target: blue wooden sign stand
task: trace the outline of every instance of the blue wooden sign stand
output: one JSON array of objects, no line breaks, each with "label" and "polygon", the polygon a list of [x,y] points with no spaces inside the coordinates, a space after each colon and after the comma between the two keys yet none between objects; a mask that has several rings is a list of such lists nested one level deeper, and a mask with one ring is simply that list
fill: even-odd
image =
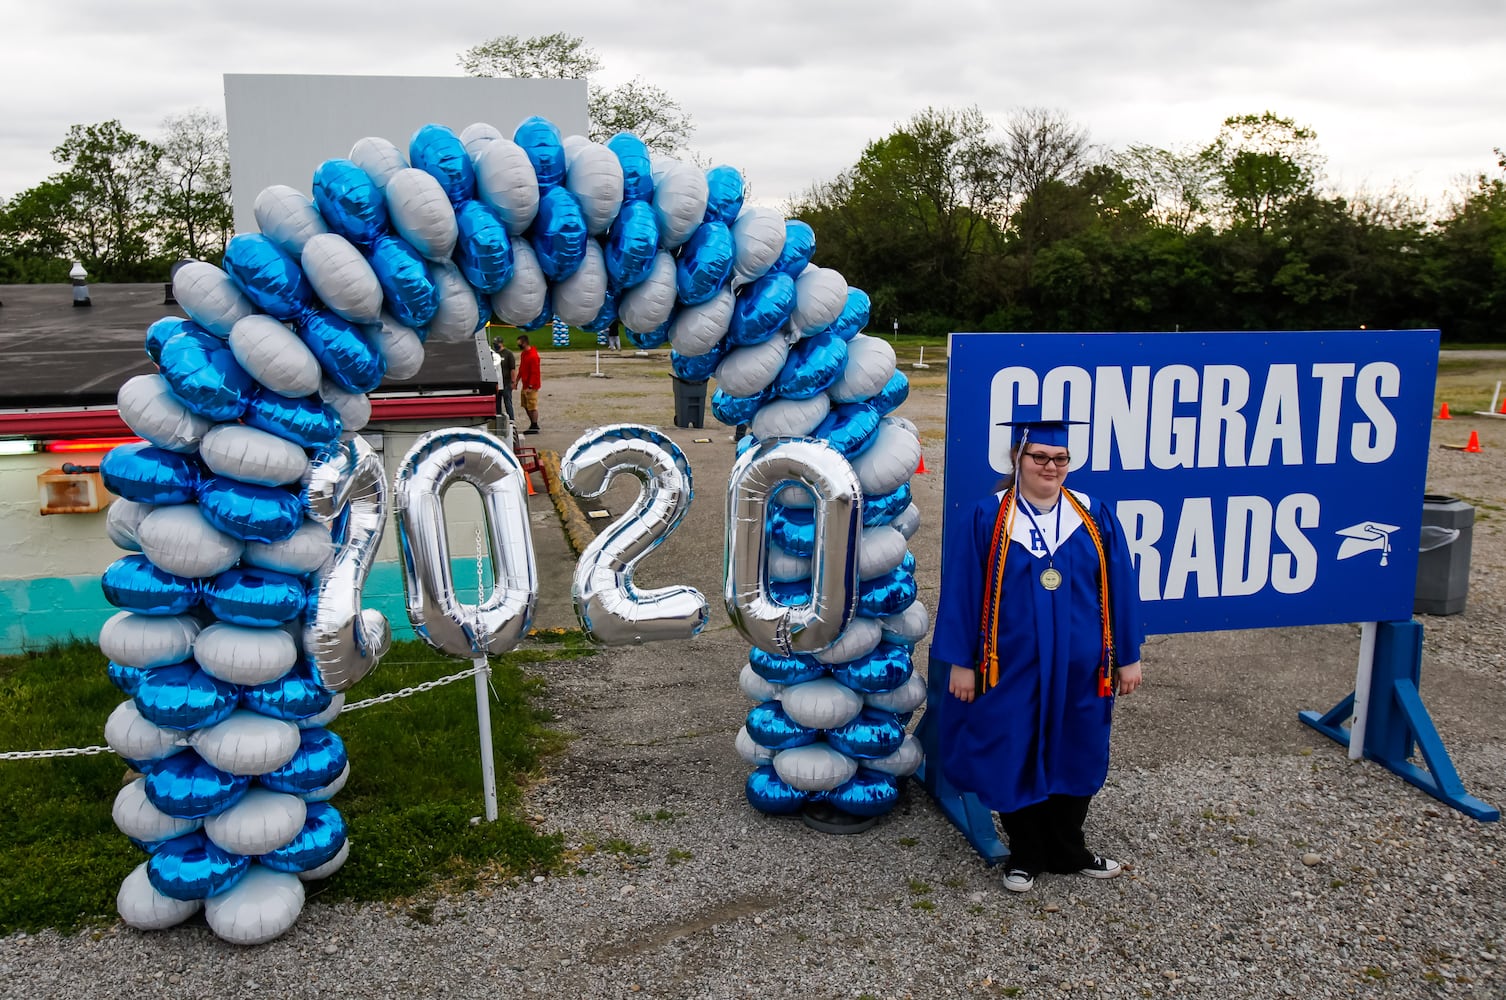
[{"label": "blue wooden sign stand", "polygon": [[[927,710],[917,725],[915,734],[924,751],[925,761],[915,775],[930,793],[944,813],[988,864],[993,865],[1007,858],[1010,852],[997,835],[992,812],[972,793],[961,792],[947,780],[939,764],[940,757],[936,723],[937,713]],[[928,705],[935,705],[948,695],[948,681],[950,665],[931,659],[928,666]]]},{"label": "blue wooden sign stand", "polygon": [[[1351,758],[1366,757],[1450,806],[1480,821],[1498,821],[1500,811],[1466,792],[1419,694],[1424,627],[1415,620],[1374,623],[1373,656],[1367,686],[1363,661],[1355,690],[1324,714],[1306,710],[1298,714],[1302,722],[1349,748]],[[1414,746],[1419,752],[1427,768],[1421,768],[1411,762]],[[1365,695],[1356,712],[1356,695],[1362,691]]]}]

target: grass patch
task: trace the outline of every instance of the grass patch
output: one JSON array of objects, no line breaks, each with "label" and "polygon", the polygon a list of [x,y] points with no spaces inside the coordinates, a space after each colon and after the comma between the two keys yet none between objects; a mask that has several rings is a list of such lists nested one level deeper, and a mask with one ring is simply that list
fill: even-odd
[{"label": "grass patch", "polygon": [[[543,683],[522,669],[527,662],[592,655],[592,646],[578,633],[537,636],[542,641],[493,660],[492,726],[500,811],[497,823],[470,823],[483,812],[473,684],[465,681],[340,717],[332,727],[346,743],[352,764],[351,780],[334,801],[349,823],[353,850],[348,864],[328,881],[309,885],[324,900],[392,900],[435,886],[462,889],[484,878],[555,867],[561,859],[562,837],[538,833],[520,813],[522,791],[544,756],[563,745],[537,703]],[[99,756],[0,762],[0,934],[51,927],[65,931],[114,918],[118,883],[145,857],[113,825],[110,808],[127,770],[113,753]],[[104,720],[125,697],[107,681],[105,659],[93,645],[77,643],[24,655],[0,657],[0,726],[5,750],[101,745]],[[396,644],[373,675],[350,692],[353,701],[412,686],[467,666],[416,641]]]}]

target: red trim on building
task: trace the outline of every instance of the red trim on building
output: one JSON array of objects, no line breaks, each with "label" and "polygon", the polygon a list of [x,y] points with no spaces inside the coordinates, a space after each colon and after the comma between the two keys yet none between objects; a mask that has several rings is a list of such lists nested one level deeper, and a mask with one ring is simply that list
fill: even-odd
[{"label": "red trim on building", "polygon": [[[92,409],[59,409],[0,412],[0,437],[22,437],[52,439],[125,436],[135,434],[120,417],[117,409],[100,407]],[[380,422],[492,417],[495,411],[495,397],[489,394],[466,394],[384,397],[372,397],[372,420]]]}]

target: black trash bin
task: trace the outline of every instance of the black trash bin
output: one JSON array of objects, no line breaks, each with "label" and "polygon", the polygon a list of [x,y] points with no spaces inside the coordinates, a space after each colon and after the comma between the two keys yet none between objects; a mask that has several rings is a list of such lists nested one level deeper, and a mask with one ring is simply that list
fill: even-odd
[{"label": "black trash bin", "polygon": [[1414,613],[1445,615],[1463,613],[1466,604],[1471,553],[1474,507],[1452,496],[1424,495],[1424,502],[1414,607]]},{"label": "black trash bin", "polygon": [[675,409],[674,426],[682,428],[703,428],[707,393],[707,382],[703,380],[698,382],[687,381],[673,375]]}]

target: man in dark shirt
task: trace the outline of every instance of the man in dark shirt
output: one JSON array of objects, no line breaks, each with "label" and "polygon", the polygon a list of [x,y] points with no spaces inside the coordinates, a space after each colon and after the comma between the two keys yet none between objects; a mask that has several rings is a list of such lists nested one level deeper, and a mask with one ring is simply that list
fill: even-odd
[{"label": "man in dark shirt", "polygon": [[507,429],[509,438],[512,423],[515,419],[513,401],[513,384],[515,376],[515,357],[499,337],[494,343],[493,352],[494,362],[497,370],[496,413],[499,423],[505,413]]}]

